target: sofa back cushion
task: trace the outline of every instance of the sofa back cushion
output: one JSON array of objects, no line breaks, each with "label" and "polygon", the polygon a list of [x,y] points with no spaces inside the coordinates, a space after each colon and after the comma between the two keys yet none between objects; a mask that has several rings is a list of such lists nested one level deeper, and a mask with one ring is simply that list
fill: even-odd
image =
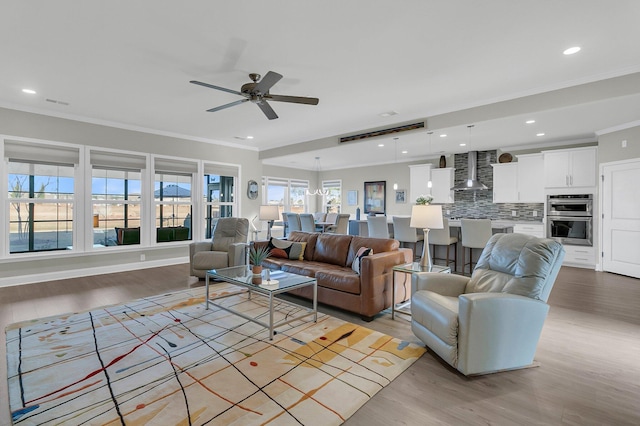
[{"label": "sofa back cushion", "polygon": [[534,237],[522,234],[496,234],[491,237],[484,249],[470,280],[466,286],[465,293],[490,292],[501,292],[519,295],[541,300],[546,302],[556,278],[564,257],[564,249],[560,243],[550,239]]},{"label": "sofa back cushion", "polygon": [[299,231],[293,231],[287,236],[287,240],[295,242],[307,242],[304,253],[304,259],[309,260],[314,260],[316,242],[319,234],[318,233],[314,233]]},{"label": "sofa back cushion", "polygon": [[374,253],[379,253],[398,250],[399,246],[399,241],[394,239],[389,239],[373,238],[354,236],[351,241],[349,248],[346,262],[346,266],[351,266],[356,256],[359,249],[363,247],[371,248]]},{"label": "sofa back cushion", "polygon": [[318,235],[315,249],[315,253],[312,260],[341,266],[347,266],[347,257],[349,252],[352,236],[344,234],[333,234],[325,233]]}]

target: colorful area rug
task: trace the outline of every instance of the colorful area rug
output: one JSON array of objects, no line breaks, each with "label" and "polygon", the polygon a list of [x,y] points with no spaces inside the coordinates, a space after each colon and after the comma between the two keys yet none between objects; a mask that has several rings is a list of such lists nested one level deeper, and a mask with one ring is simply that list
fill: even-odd
[{"label": "colorful area rug", "polygon": [[[9,325],[6,331],[10,407],[14,424],[76,424],[247,425],[337,425],[343,422],[424,353],[424,348],[320,313],[317,321],[299,321],[283,327],[271,342],[265,328],[215,307],[205,311],[203,287],[142,299],[119,305]],[[223,299],[225,303],[246,314],[264,318],[268,316],[268,302],[261,297],[242,294]],[[299,309],[280,302],[275,320],[297,313]],[[211,291],[220,294],[238,290],[229,284],[215,284]]]}]

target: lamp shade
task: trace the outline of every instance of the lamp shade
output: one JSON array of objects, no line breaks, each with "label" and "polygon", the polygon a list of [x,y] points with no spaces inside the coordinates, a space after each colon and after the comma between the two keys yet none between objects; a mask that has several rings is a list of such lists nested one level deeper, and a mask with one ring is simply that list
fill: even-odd
[{"label": "lamp shade", "polygon": [[443,229],[444,227],[442,212],[442,205],[414,205],[412,208],[410,227],[429,229]]},{"label": "lamp shade", "polygon": [[261,205],[259,213],[259,220],[266,221],[274,221],[279,219],[279,209],[277,205]]}]

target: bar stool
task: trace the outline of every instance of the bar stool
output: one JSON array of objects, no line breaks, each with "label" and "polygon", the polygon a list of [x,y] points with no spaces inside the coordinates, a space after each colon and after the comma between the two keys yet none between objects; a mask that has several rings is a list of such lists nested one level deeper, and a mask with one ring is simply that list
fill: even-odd
[{"label": "bar stool", "polygon": [[483,249],[492,235],[491,219],[461,219],[462,249],[462,273],[464,274],[465,267],[468,263],[465,263],[465,249],[469,247],[469,257],[470,275],[473,271],[473,249]]},{"label": "bar stool", "polygon": [[[424,245],[424,235],[418,235],[417,229],[410,226],[411,217],[403,217],[393,216],[394,239],[398,240],[401,244],[403,243],[412,244],[414,248],[414,258],[419,257],[418,244],[421,240]],[[429,235],[431,238],[431,233],[435,230],[431,230]]]},{"label": "bar stool", "polygon": [[380,238],[389,239],[389,231],[386,216],[367,216],[368,236],[374,238]]},{"label": "bar stool", "polygon": [[[450,226],[447,218],[443,218],[443,229],[431,229],[429,232],[429,244],[434,246],[432,260],[445,260],[445,266],[449,266],[452,261],[454,264],[454,271],[457,271],[457,248],[458,238],[450,235]],[[436,251],[436,246],[446,246],[446,258],[439,258],[435,257]],[[450,249],[453,244],[454,249],[453,252],[454,255],[453,262],[450,258]]]}]

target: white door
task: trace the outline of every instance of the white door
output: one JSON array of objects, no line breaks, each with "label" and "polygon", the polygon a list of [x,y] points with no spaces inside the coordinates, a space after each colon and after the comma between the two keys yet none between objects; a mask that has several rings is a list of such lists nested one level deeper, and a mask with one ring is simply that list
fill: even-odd
[{"label": "white door", "polygon": [[602,228],[603,270],[630,276],[640,278],[640,159],[626,162],[619,162],[604,164],[602,168],[604,178],[601,189],[602,199]]}]

